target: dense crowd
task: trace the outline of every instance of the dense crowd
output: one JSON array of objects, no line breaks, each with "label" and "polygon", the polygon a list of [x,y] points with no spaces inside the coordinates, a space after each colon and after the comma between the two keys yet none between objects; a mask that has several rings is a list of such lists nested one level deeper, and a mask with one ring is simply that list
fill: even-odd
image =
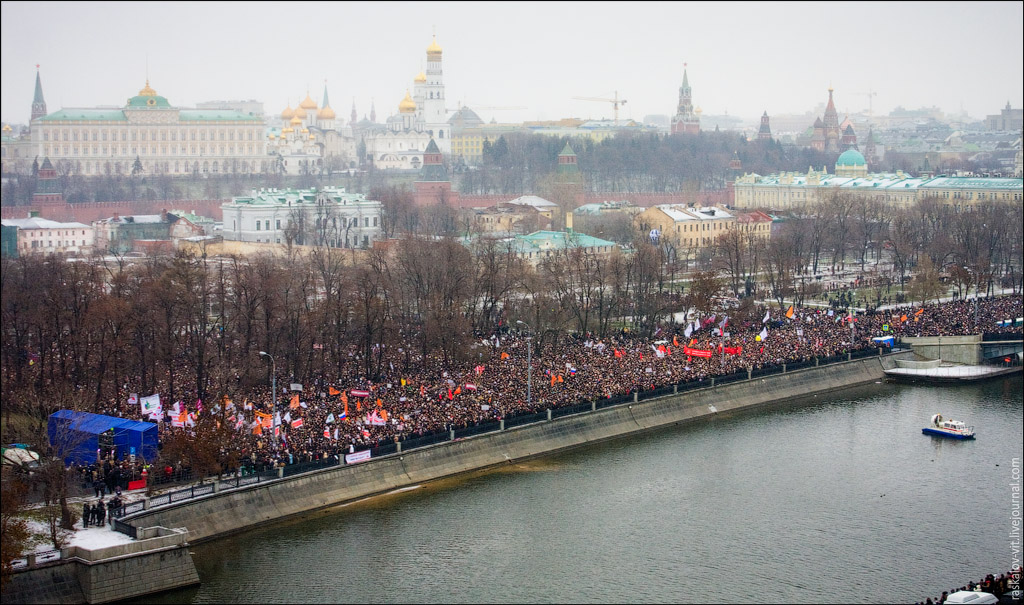
[{"label": "dense crowd", "polygon": [[997,577],[992,574],[988,574],[976,583],[972,581],[966,585],[959,588],[953,588],[948,591],[944,591],[936,598],[929,597],[916,605],[942,605],[950,595],[960,591],[982,592],[994,595],[1003,602],[1004,595],[1011,602],[1020,602],[1021,598],[1020,580],[1021,574],[1019,566],[1016,571],[1012,570],[1002,574]]},{"label": "dense crowd", "polygon": [[[1018,295],[972,301],[958,301],[851,315],[832,309],[797,308],[764,310],[764,317],[738,324],[721,314],[659,329],[654,338],[641,338],[625,333],[603,339],[582,333],[542,345],[528,333],[505,330],[475,340],[471,361],[458,366],[446,365],[438,355],[411,369],[397,370],[398,359],[406,359],[402,349],[380,351],[387,360],[382,375],[373,381],[359,371],[360,360],[354,348],[344,372],[328,381],[303,385],[302,391],[289,391],[287,377],[279,376],[276,416],[270,388],[257,388],[232,402],[181,402],[181,413],[171,412],[172,403],[164,401],[160,437],[189,430],[200,414],[215,414],[236,429],[245,470],[259,470],[282,464],[338,457],[393,441],[583,402],[748,370],[839,355],[881,346],[873,337],[949,335],[1000,332],[1022,333],[1021,325],[999,325],[1002,320],[1024,316],[1023,298]],[[128,379],[116,401],[109,401],[102,412],[114,416],[143,419],[139,405],[128,405],[128,394],[136,390]],[[128,474],[138,477],[139,468],[122,463],[102,467],[97,474],[112,487]],[[149,472],[154,478],[183,473],[180,461],[166,459]],[[532,372],[528,369],[527,358],[532,358]],[[111,471],[119,477],[111,482]]]}]

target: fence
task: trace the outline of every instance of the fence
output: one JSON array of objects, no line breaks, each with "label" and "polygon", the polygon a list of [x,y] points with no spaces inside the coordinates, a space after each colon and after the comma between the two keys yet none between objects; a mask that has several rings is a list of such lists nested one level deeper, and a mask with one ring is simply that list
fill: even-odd
[{"label": "fence", "polygon": [[[689,381],[648,390],[614,396],[541,411],[510,415],[504,418],[504,429],[549,420],[571,415],[633,402],[634,398],[644,400],[757,378],[816,366],[845,362],[849,359],[858,359],[879,355],[880,349],[868,349],[854,352],[755,369],[749,374],[744,370],[728,375]],[[396,453],[400,445],[403,452],[450,440],[453,432],[446,430],[403,439],[398,442],[386,442],[370,448],[371,457],[376,458]],[[214,483],[206,483],[152,497],[149,502],[150,508],[179,502],[215,492]],[[336,455],[320,460],[285,465],[281,477],[288,477],[342,465],[342,458]],[[241,474],[220,482],[220,490],[238,488],[278,479],[277,469],[254,474]],[[119,518],[144,510],[145,506],[141,501],[120,507],[115,513],[114,529],[135,537],[135,528]],[[457,439],[501,430],[501,421],[491,421],[454,429],[454,437]]]}]

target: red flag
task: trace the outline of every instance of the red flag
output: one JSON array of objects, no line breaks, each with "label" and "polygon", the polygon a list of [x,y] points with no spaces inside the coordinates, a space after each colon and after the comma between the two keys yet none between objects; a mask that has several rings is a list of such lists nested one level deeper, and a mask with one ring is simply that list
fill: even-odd
[{"label": "red flag", "polygon": [[302,427],[304,423],[303,419],[299,418],[291,422],[291,427],[297,429]]},{"label": "red flag", "polygon": [[323,435],[324,435],[324,438],[330,438],[330,434],[329,429],[325,427]]}]

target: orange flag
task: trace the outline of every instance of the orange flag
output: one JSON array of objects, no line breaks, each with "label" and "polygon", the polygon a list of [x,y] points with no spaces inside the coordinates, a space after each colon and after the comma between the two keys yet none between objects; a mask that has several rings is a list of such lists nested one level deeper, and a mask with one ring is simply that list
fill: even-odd
[{"label": "orange flag", "polygon": [[905,314],[904,313],[901,317],[901,322],[906,322],[907,320],[907,315]]},{"label": "orange flag", "polygon": [[421,396],[425,396],[426,394],[426,392],[425,385],[421,384],[420,388],[420,392]]},{"label": "orange flag", "polygon": [[506,352],[502,352],[500,358],[503,360],[508,358],[511,356]]},{"label": "orange flag", "polygon": [[356,402],[357,412],[361,411],[361,403],[359,399],[357,399]]},{"label": "orange flag", "polygon": [[377,407],[382,407],[382,401],[379,397],[376,401]]},{"label": "orange flag", "polygon": [[387,421],[388,419],[388,414],[386,410],[382,409],[380,411],[380,415],[382,419],[382,420]]},{"label": "orange flag", "polygon": [[300,407],[299,397],[298,393],[296,393],[292,395],[290,405],[289,407],[292,409],[296,409],[296,408]]},{"label": "orange flag", "polygon": [[674,346],[678,347],[679,345],[676,337],[674,335],[673,338],[673,346]]},{"label": "orange flag", "polygon": [[457,395],[461,394],[461,385],[460,385],[458,386],[457,386],[454,392],[455,395]]},{"label": "orange flag", "polygon": [[924,311],[923,307],[922,309],[920,309],[913,315],[917,316],[921,315]]},{"label": "orange flag", "polygon": [[252,434],[257,435],[262,435],[262,425],[258,423],[254,428],[252,431]]},{"label": "orange flag", "polygon": [[334,396],[340,395],[341,391],[332,386],[330,387],[329,388],[329,395]]},{"label": "orange flag", "polygon": [[550,386],[554,386],[556,382],[556,378],[553,374],[551,377],[550,384]]},{"label": "orange flag", "polygon": [[794,307],[791,305],[786,312],[785,315],[787,318],[792,319],[794,315]]},{"label": "orange flag", "polygon": [[564,381],[562,375],[558,375],[557,380],[558,383],[563,383]]}]

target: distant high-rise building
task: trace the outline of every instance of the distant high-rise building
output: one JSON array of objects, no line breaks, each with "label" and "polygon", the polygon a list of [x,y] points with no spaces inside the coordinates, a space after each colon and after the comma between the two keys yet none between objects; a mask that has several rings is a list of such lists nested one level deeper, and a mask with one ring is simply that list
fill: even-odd
[{"label": "distant high-rise building", "polygon": [[700,121],[698,113],[695,112],[692,100],[692,91],[688,81],[688,76],[685,62],[684,65],[684,74],[682,83],[679,89],[679,100],[676,113],[672,120],[671,129],[672,134],[682,133],[689,134],[698,134],[700,131]]}]

